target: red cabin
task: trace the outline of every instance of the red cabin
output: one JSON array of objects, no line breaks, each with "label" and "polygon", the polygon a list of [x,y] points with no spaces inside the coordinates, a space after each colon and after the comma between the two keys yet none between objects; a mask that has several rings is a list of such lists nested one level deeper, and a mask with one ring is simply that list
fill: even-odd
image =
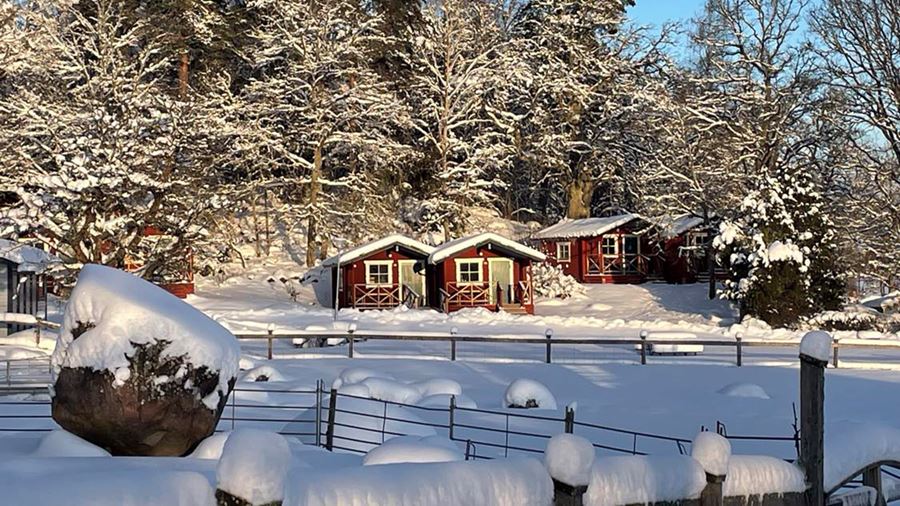
[{"label": "red cabin", "polygon": [[[685,214],[680,216],[668,217],[663,217],[656,220],[663,252],[663,260],[662,271],[664,279],[670,283],[693,283],[703,280],[708,280],[708,264],[707,247],[715,233],[715,229],[711,226],[704,226],[704,219],[693,214]],[[723,274],[720,267],[716,266],[716,277]]]},{"label": "red cabin", "polygon": [[534,238],[539,241],[541,250],[547,254],[551,263],[562,266],[563,271],[583,283],[640,283],[645,281],[657,271],[658,255],[658,246],[649,233],[652,226],[645,220],[633,213],[613,216],[571,220],[564,220],[537,233]]},{"label": "red cabin", "polygon": [[513,313],[534,314],[534,294],[531,273],[532,262],[545,260],[544,254],[522,244],[492,233],[484,233],[451,241],[436,247],[428,259],[428,280],[430,289],[429,302],[431,306],[446,313],[468,307],[482,307],[492,310],[502,310]]},{"label": "red cabin", "polygon": [[426,269],[426,260],[434,248],[425,244],[402,235],[392,235],[365,244],[325,260],[321,266],[331,269],[332,290],[330,307],[366,309],[388,309],[404,304],[411,308],[424,305],[427,296]]}]

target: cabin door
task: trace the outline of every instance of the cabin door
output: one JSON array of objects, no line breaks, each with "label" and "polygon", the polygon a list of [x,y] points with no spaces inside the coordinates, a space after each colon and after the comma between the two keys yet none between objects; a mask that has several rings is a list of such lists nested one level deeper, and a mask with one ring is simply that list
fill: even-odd
[{"label": "cabin door", "polygon": [[502,299],[499,303],[503,304],[513,301],[513,261],[505,258],[489,258],[490,280],[490,300],[492,304],[496,304],[497,288],[499,284],[502,291]]},{"label": "cabin door", "polygon": [[399,272],[399,283],[401,287],[401,293],[404,298],[406,295],[407,287],[416,293],[420,297],[420,301],[424,301],[424,297],[426,296],[425,269],[424,261],[410,260],[398,260]]},{"label": "cabin door", "polygon": [[[0,258],[0,312],[13,312],[12,308],[6,307],[9,299],[8,292],[8,286],[7,286],[9,277],[7,264]],[[0,324],[0,336],[7,336],[7,328],[6,324]]]}]

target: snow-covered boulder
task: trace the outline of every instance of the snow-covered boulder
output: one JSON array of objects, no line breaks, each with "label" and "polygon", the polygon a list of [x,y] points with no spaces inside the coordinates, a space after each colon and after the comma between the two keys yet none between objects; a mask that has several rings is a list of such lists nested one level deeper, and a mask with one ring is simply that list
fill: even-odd
[{"label": "snow-covered boulder", "polygon": [[158,287],[133,275],[107,267],[88,265],[83,268],[66,308],[57,346],[52,357],[52,412],[54,420],[63,428],[117,455],[184,455],[213,432],[238,372],[240,350],[237,341],[229,331],[191,306]]},{"label": "snow-covered boulder", "polygon": [[252,369],[245,373],[241,380],[244,382],[281,382],[286,381],[285,376],[279,372],[275,367],[264,365]]},{"label": "snow-covered boulder", "polygon": [[370,450],[363,460],[363,466],[373,465],[407,463],[428,463],[460,461],[464,460],[464,456],[458,447],[450,440],[441,436],[418,437],[414,436],[400,436],[388,440],[381,445]]},{"label": "snow-covered boulder", "polygon": [[591,476],[591,471],[595,458],[595,451],[593,445],[585,438],[572,434],[557,434],[548,441],[544,456],[544,463],[552,478],[563,483],[576,487],[589,485]]},{"label": "snow-covered boulder", "polygon": [[223,451],[216,470],[217,486],[216,496],[220,504],[257,506],[281,504],[284,497],[285,481],[290,466],[291,456],[290,448],[284,437],[277,433],[254,429],[238,429],[230,434],[224,444]]},{"label": "snow-covered boulder", "polygon": [[540,383],[533,380],[520,378],[513,381],[508,387],[504,396],[504,406],[512,408],[524,408],[557,409],[557,404],[553,395],[547,387]]}]

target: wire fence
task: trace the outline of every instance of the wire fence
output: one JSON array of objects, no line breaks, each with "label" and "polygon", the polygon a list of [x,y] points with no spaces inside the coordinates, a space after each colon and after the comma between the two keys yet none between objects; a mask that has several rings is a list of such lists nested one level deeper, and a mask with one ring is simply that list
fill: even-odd
[{"label": "wire fence", "polygon": [[[448,406],[419,405],[368,398],[327,389],[321,379],[313,388],[275,388],[263,382],[235,388],[223,410],[216,430],[220,432],[249,427],[270,430],[328,450],[362,454],[396,436],[443,436],[464,445],[467,461],[543,453],[548,439],[562,432],[579,434],[589,440],[602,453],[625,455],[689,453],[691,440],[687,438],[610,426],[577,419],[575,410],[567,407],[563,412],[519,409],[492,410],[457,404],[456,397],[449,396]],[[17,394],[0,399],[0,432],[45,432],[58,428],[52,419],[49,395],[45,394]],[[780,436],[729,435],[721,422],[716,431],[730,440],[769,446],[769,451],[789,460],[796,460],[796,453],[785,455],[784,449],[775,446],[788,443],[796,449],[800,434]]]}]

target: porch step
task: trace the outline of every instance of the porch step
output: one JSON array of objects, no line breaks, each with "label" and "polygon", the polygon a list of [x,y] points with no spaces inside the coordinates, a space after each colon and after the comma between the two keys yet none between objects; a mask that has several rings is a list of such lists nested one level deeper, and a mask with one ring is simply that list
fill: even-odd
[{"label": "porch step", "polygon": [[528,314],[526,308],[522,306],[518,305],[501,305],[501,308],[504,312],[512,314]]}]

